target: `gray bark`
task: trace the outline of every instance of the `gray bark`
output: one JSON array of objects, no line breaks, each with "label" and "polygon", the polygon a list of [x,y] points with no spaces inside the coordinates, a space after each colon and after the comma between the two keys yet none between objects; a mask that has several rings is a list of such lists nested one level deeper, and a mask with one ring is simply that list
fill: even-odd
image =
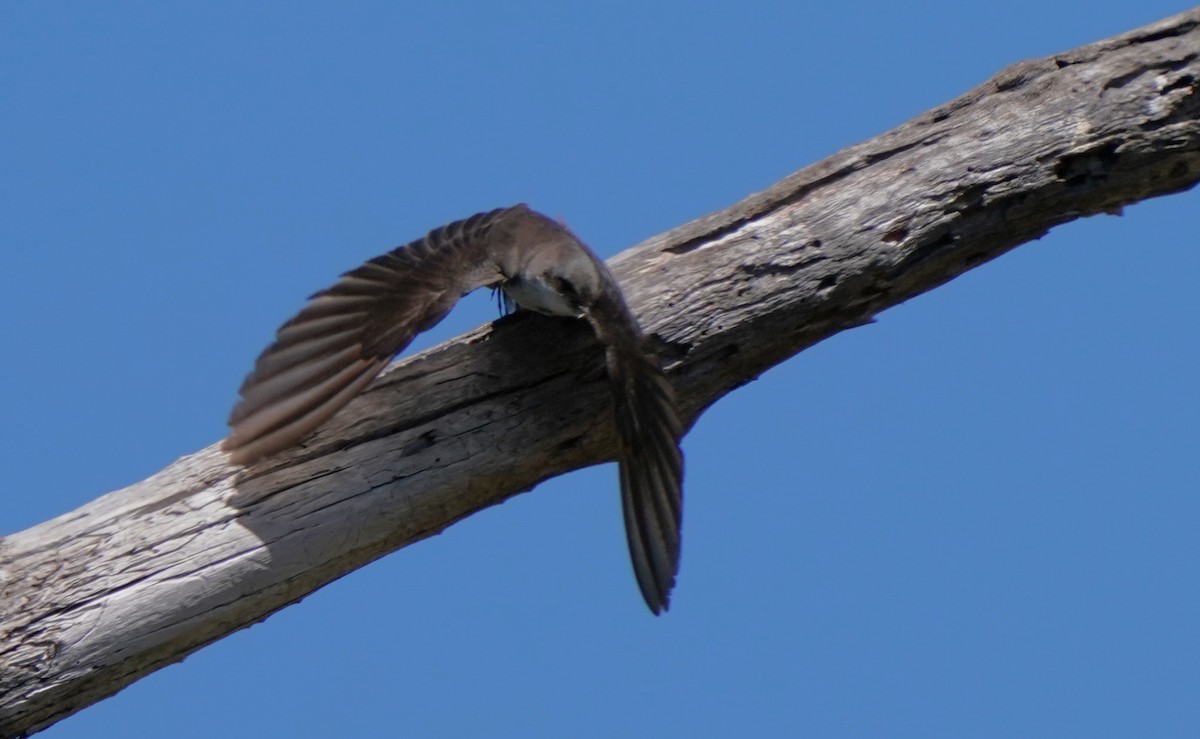
[{"label": "gray bark", "polygon": [[[183,458],[142,483],[110,493],[68,514],[0,540],[0,736],[35,732],[222,636],[258,621],[337,577],[560,473],[613,458],[616,450],[599,348],[583,322],[529,316],[506,319],[397,364],[301,448],[241,473],[214,446]],[[1190,188],[1200,179],[1200,8],[1114,38],[1044,59],[1016,63],[971,92],[876,138],[847,149],[723,210],[661,235],[617,256],[611,263],[640,319],[659,339],[687,419],[786,357],[1078,217],[1119,211],[1125,204]]]}]

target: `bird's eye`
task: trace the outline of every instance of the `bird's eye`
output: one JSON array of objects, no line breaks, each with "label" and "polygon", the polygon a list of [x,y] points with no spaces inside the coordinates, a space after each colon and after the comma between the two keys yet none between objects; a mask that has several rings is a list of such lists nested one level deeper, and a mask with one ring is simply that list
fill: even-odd
[{"label": "bird's eye", "polygon": [[556,288],[562,295],[572,297],[577,297],[578,295],[574,285],[567,279],[560,277],[555,277],[554,280]]}]

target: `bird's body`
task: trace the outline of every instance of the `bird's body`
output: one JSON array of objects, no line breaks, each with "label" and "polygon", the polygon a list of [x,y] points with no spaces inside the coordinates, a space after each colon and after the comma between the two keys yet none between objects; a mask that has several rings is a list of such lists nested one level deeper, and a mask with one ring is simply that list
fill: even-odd
[{"label": "bird's body", "polygon": [[294,446],[345,405],[375,377],[417,334],[441,321],[461,296],[480,287],[496,288],[522,308],[546,314],[586,318],[606,348],[606,366],[612,389],[620,450],[619,469],[627,538],[638,584],[649,607],[656,614],[667,608],[679,561],[682,496],[682,457],[678,444],[682,431],[671,390],[654,356],[645,350],[643,333],[625,303],[619,286],[606,265],[564,226],[522,205],[479,214],[432,231],[425,237],[384,254],[347,273],[331,287],[312,296],[304,308],[277,331],[276,341],[262,353],[240,389],[241,399],[230,415],[231,432],[222,444],[234,464],[248,464]]}]

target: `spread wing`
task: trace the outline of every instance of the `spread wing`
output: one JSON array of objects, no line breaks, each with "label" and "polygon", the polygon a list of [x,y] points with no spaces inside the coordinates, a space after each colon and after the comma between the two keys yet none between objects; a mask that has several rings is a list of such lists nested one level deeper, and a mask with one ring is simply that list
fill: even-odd
[{"label": "spread wing", "polygon": [[676,412],[672,389],[651,356],[609,348],[608,370],[615,397],[615,415],[620,445],[619,476],[627,542],[638,585],[648,606],[656,615],[668,608],[670,592],[674,585],[680,559],[683,461],[678,443],[683,429]]},{"label": "spread wing", "polygon": [[667,609],[679,566],[681,538],[683,460],[679,444],[683,429],[677,413],[673,391],[662,372],[656,356],[643,350],[642,331],[626,306],[613,276],[603,267],[604,285],[601,296],[589,309],[588,316],[606,349],[607,372],[612,389],[619,448],[619,475],[626,536],[636,580],[647,605],[656,615]]},{"label": "spread wing", "polygon": [[440,322],[461,296],[479,287],[496,284],[503,278],[497,261],[512,241],[512,229],[498,226],[503,220],[531,213],[524,205],[478,214],[431,231],[427,236],[369,261],[342,276],[333,286],[312,296],[302,310],[279,329],[274,342],[261,354],[239,390],[241,397],[228,419],[231,431],[222,444],[233,463],[245,465],[293,446],[344,406],[376,376],[396,354],[405,348],[416,334]]}]

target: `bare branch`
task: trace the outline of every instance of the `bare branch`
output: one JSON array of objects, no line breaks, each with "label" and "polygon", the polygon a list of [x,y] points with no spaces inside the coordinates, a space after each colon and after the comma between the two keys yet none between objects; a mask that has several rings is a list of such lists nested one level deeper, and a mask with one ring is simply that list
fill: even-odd
[{"label": "bare branch", "polygon": [[[583,323],[520,316],[499,322],[398,364],[302,448],[240,474],[213,447],[186,457],[139,484],[108,494],[71,513],[0,540],[0,736],[34,732],[239,628],[246,627],[357,567],[563,472],[610,459],[616,452],[598,346]],[[622,253],[612,264],[645,328],[658,336],[688,418],[786,357],[1078,217],[1117,212],[1129,203],[1190,188],[1200,179],[1200,12],[1199,8],[1118,37],[1044,59],[1014,64],[984,85],[895,129],[793,174],[770,189]]]}]

